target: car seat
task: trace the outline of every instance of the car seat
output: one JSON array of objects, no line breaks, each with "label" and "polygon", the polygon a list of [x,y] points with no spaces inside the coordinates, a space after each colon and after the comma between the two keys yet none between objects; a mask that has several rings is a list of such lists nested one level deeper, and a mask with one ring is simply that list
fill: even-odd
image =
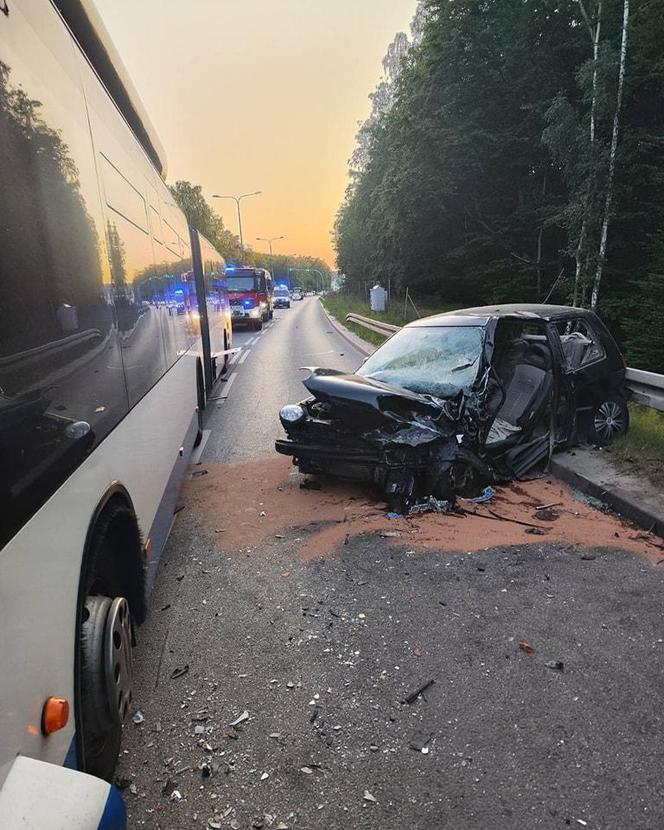
[{"label": "car seat", "polygon": [[487,447],[496,448],[514,440],[518,436],[528,431],[529,427],[538,421],[549,400],[553,381],[551,369],[551,355],[547,343],[529,342],[525,351],[523,361],[517,365],[505,388],[505,398],[494,419],[486,441]]},{"label": "car seat", "polygon": [[582,364],[587,351],[592,342],[590,339],[580,332],[574,332],[569,334],[561,336],[562,349],[569,369],[578,369]]}]

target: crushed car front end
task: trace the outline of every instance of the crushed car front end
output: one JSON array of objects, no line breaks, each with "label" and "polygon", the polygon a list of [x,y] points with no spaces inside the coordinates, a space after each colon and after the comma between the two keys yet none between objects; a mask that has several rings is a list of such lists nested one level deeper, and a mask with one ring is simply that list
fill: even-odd
[{"label": "crushed car front end", "polygon": [[[477,325],[459,330],[455,338],[446,337],[446,354],[441,358],[436,329],[414,329],[392,339],[398,342],[393,350],[382,347],[380,357],[371,357],[355,375],[327,369],[314,369],[303,383],[312,396],[298,404],[285,406],[279,416],[288,438],[276,441],[277,452],[291,456],[302,473],[319,473],[380,486],[391,508],[401,513],[420,496],[433,495],[438,499],[453,500],[455,494],[472,493],[495,476],[480,454],[484,432],[483,405],[486,395],[484,363],[484,329]],[[432,383],[432,362],[437,362],[438,383]]]}]

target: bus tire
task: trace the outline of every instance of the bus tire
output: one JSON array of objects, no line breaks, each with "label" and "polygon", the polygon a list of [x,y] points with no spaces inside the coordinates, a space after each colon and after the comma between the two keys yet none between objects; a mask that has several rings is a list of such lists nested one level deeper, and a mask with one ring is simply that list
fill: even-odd
[{"label": "bus tire", "polygon": [[84,772],[111,781],[116,765],[124,722],[129,712],[132,700],[132,649],[134,638],[132,612],[137,621],[143,621],[145,614],[145,576],[142,563],[142,546],[135,515],[132,509],[120,499],[113,499],[104,510],[95,528],[87,560],[83,589],[84,597],[79,617],[77,673],[78,703],[77,707],[79,751]]}]

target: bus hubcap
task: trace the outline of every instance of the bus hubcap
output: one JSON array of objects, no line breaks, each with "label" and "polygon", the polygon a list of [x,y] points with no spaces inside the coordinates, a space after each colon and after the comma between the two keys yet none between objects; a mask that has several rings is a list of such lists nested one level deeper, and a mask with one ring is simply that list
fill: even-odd
[{"label": "bus hubcap", "polygon": [[104,663],[109,709],[117,723],[122,723],[126,718],[132,698],[132,662],[131,657],[132,641],[131,618],[127,600],[121,596],[112,600],[108,613],[104,636]]}]

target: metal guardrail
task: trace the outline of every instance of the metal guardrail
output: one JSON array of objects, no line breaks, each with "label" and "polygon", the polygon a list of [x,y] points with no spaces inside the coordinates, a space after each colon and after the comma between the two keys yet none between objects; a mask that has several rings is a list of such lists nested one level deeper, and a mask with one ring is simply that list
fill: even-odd
[{"label": "metal guardrail", "polygon": [[401,327],[370,318],[365,317],[357,314],[349,313],[346,317],[346,321],[363,327],[383,335],[387,337],[399,330]]},{"label": "metal guardrail", "polygon": [[662,375],[638,369],[628,368],[626,374],[627,386],[632,391],[633,399],[637,402],[658,410],[664,412],[664,375]]},{"label": "metal guardrail", "polygon": [[[664,375],[636,369],[628,368],[626,374],[627,388],[632,392],[633,400],[648,407],[664,412]],[[352,313],[346,315],[346,321],[363,327],[388,337],[402,327]]]}]

